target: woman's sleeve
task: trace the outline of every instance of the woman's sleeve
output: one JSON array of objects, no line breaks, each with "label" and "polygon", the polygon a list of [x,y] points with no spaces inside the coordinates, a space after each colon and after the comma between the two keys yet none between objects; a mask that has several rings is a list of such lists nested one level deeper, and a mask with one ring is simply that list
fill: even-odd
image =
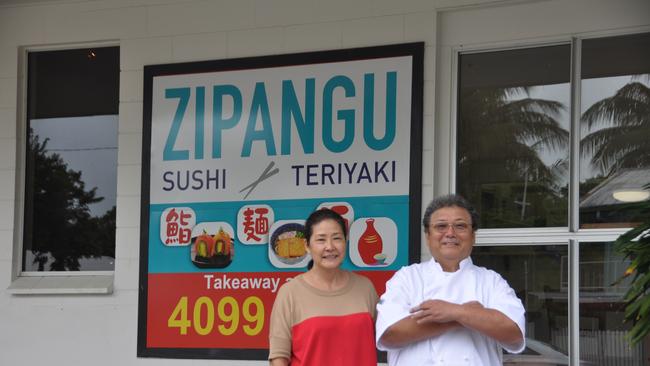
[{"label": "woman's sleeve", "polygon": [[269,360],[280,357],[286,358],[291,360],[291,314],[292,308],[291,299],[287,285],[281,287],[275,300],[270,317],[269,344]]},{"label": "woman's sleeve", "polygon": [[377,313],[376,308],[378,301],[378,296],[376,290],[372,281],[366,277],[359,275],[363,278],[366,288],[366,299],[368,307],[368,310],[374,322],[376,319],[376,315]]}]

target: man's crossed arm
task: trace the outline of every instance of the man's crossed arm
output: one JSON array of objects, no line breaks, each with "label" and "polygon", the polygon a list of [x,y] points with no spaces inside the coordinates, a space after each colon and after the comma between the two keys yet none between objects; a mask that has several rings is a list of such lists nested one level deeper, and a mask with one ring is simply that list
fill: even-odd
[{"label": "man's crossed arm", "polygon": [[388,347],[403,347],[409,344],[438,336],[454,328],[461,327],[472,329],[505,345],[516,345],[523,341],[523,336],[516,323],[498,310],[486,308],[478,302],[474,301],[462,304],[455,304],[441,300],[427,300],[411,310],[411,315],[402,319],[388,328],[381,337],[381,343]]}]

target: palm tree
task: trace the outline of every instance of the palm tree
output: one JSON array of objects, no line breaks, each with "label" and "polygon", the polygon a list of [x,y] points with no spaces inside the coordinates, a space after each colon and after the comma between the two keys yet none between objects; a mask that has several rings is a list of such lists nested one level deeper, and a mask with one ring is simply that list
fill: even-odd
[{"label": "palm tree", "polygon": [[[564,165],[561,161],[548,167],[540,157],[540,151],[557,151],[566,147],[568,142],[568,131],[562,128],[557,119],[565,106],[557,101],[529,98],[527,87],[514,87],[510,88],[469,88],[461,90],[459,119],[458,158],[458,191],[475,202],[481,202],[482,185],[498,182],[502,186],[516,182],[534,182],[537,190],[559,194],[559,188],[553,185],[557,180],[556,169]],[[521,225],[521,219],[515,215],[511,215],[513,220]],[[513,99],[522,94],[527,96],[522,99]],[[526,204],[521,198],[522,212]],[[491,223],[491,228],[500,224]],[[503,225],[512,226],[511,222]]]},{"label": "palm tree", "polygon": [[581,119],[589,130],[600,127],[605,127],[592,132],[583,138],[581,142],[581,152],[583,156],[591,156],[591,164],[603,173],[608,176],[622,168],[637,168],[650,167],[650,99],[650,88],[639,82],[630,82],[618,90],[613,96],[604,99],[594,104],[584,112]]}]

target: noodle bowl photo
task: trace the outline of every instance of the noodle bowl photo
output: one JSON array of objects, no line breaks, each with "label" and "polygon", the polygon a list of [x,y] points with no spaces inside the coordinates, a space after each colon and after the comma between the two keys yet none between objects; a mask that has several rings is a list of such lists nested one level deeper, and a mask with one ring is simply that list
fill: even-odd
[{"label": "noodle bowl photo", "polygon": [[298,223],[288,223],[277,227],[273,233],[272,232],[270,243],[272,251],[276,259],[285,264],[296,264],[304,260],[307,254],[306,247],[306,239],[304,233],[304,226]]}]

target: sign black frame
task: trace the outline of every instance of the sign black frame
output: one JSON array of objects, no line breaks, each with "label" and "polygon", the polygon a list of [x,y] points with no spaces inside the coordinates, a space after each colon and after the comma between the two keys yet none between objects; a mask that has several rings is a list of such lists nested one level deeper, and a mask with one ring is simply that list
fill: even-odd
[{"label": "sign black frame", "polygon": [[153,81],[155,77],[163,76],[277,67],[304,65],[408,56],[412,56],[410,162],[409,173],[409,239],[408,260],[409,264],[420,261],[421,208],[423,123],[423,76],[424,42],[346,49],[300,53],[203,61],[144,66],[144,74],[141,197],[140,236],[140,256],[139,279],[137,356],[185,359],[222,359],[245,360],[266,360],[269,349],[182,348],[153,348],[146,345],[147,332],[148,268],[150,186],[150,166]]}]

